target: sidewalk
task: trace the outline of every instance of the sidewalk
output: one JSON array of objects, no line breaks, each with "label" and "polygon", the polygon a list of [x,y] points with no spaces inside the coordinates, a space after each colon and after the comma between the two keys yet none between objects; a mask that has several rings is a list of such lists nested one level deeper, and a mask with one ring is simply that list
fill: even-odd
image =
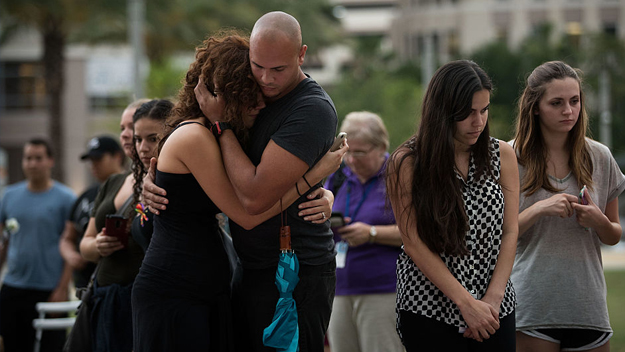
[{"label": "sidewalk", "polygon": [[602,250],[603,264],[604,270],[625,270],[625,244],[622,239],[620,243],[615,246],[611,247],[603,247]]}]

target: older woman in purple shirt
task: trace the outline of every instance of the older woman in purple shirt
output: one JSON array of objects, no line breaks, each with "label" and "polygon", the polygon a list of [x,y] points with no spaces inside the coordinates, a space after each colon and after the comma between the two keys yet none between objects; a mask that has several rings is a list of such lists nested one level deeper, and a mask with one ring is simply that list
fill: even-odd
[{"label": "older woman in purple shirt", "polygon": [[353,351],[403,351],[403,347],[395,329],[396,271],[396,263],[402,240],[391,209],[386,206],[386,193],[384,173],[389,147],[388,133],[380,117],[372,112],[352,112],[345,117],[339,131],[347,132],[350,148],[345,157],[346,166],[329,177],[324,187],[336,193],[333,212],[342,214],[347,225],[334,228],[337,257],[337,277],[336,294],[329,326],[328,336],[332,352]]}]

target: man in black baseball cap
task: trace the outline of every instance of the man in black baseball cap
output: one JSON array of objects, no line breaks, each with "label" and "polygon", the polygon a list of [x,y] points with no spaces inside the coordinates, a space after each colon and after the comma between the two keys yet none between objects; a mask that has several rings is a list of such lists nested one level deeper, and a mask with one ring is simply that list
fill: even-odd
[{"label": "man in black baseball cap", "polygon": [[87,145],[87,151],[81,155],[80,160],[90,160],[91,172],[98,182],[86,190],[77,200],[74,205],[59,244],[59,249],[64,259],[74,270],[74,285],[78,288],[86,286],[96,265],[83,259],[78,250],[78,246],[83,236],[89,221],[94,201],[98,193],[100,184],[105,181],[111,175],[123,172],[123,166],[125,159],[125,154],[117,141],[111,137],[103,135],[92,138]]},{"label": "man in black baseball cap", "polygon": [[85,153],[81,155],[81,160],[84,160],[88,158],[99,158],[106,153],[114,154],[122,151],[122,150],[119,144],[114,138],[107,136],[103,135],[92,138],[88,143],[88,149]]},{"label": "man in black baseball cap", "polygon": [[125,159],[123,151],[119,143],[113,138],[105,135],[92,138],[88,143],[86,152],[81,155],[81,160],[89,159],[91,162],[91,170],[93,175],[100,183],[105,181],[110,175],[122,172],[123,163]]}]

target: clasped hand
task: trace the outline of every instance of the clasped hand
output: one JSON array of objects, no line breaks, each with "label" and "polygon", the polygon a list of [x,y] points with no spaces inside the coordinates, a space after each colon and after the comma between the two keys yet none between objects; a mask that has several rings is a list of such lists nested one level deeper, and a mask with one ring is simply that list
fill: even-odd
[{"label": "clasped hand", "polygon": [[547,216],[558,216],[562,218],[566,218],[576,214],[576,220],[582,227],[589,228],[597,227],[599,221],[603,215],[601,211],[596,205],[590,196],[587,190],[584,191],[584,196],[588,203],[587,205],[579,204],[578,197],[569,194],[561,193],[539,202],[543,210],[543,214]]},{"label": "clasped hand", "polygon": [[[497,331],[500,327],[499,320],[499,309],[494,306],[497,303],[487,303],[485,296],[482,300],[472,300],[467,306],[460,308],[463,317],[468,326],[463,335],[466,338],[471,338],[480,342],[487,339]],[[499,307],[500,303],[496,306]]]}]

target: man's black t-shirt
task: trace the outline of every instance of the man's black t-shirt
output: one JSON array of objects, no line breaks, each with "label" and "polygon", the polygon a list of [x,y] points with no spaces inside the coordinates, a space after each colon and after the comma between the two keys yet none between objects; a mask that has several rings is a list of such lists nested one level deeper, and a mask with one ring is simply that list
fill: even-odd
[{"label": "man's black t-shirt", "polygon": [[[323,89],[312,78],[306,78],[285,96],[269,104],[261,111],[251,131],[250,142],[247,154],[255,165],[259,164],[264,150],[270,140],[305,162],[311,167],[322,158],[333,143],[338,122],[336,110],[331,99]],[[279,258],[279,232],[281,224],[279,215],[250,230],[245,230],[231,220],[230,225],[234,245],[244,267],[258,269],[276,266]],[[291,226],[292,246],[301,264],[308,265],[318,265],[327,263],[334,259],[334,246],[333,235],[329,227],[329,222],[322,224],[315,224],[303,220],[298,214],[298,204],[307,201],[305,194],[287,209],[287,223]]]},{"label": "man's black t-shirt", "polygon": [[[78,234],[76,243],[77,249],[85,233],[91,214],[93,208],[94,202],[99,190],[99,183],[90,187],[79,196],[74,205],[70,213],[70,220],[73,224]],[[74,270],[73,275],[74,281],[76,288],[86,287],[93,272],[97,264],[90,262],[88,262],[84,269],[78,270]]]}]

